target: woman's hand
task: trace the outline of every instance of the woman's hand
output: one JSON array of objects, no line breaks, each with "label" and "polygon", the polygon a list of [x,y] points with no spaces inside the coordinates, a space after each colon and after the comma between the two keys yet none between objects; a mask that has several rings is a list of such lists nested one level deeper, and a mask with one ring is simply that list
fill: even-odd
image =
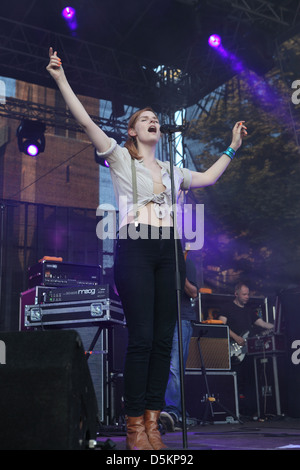
[{"label": "woman's hand", "polygon": [[232,133],[232,141],[230,145],[230,147],[237,151],[238,149],[242,144],[242,140],[247,134],[247,127],[244,125],[245,121],[238,121],[233,128]]},{"label": "woman's hand", "polygon": [[62,76],[64,72],[62,66],[61,59],[57,56],[57,52],[55,50],[53,53],[53,49],[51,46],[49,49],[49,63],[46,69],[54,79],[54,80],[58,80]]}]

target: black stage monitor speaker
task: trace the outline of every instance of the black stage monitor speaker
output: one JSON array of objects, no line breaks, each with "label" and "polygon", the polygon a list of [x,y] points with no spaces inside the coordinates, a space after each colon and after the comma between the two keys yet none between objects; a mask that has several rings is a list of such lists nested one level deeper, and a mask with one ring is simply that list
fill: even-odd
[{"label": "black stage monitor speaker", "polygon": [[80,337],[75,331],[52,330],[46,331],[6,332],[0,333],[1,354],[0,359],[0,449],[5,450],[80,450],[86,449],[91,441],[96,441],[97,411],[96,399],[85,354]]}]

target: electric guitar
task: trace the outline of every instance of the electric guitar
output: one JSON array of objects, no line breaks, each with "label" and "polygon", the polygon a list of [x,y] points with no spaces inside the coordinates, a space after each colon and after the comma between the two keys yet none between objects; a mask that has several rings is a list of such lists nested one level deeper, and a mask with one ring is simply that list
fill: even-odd
[{"label": "electric guitar", "polygon": [[231,341],[230,346],[230,353],[232,362],[237,363],[239,363],[243,361],[247,353],[247,339],[249,335],[249,331],[246,332],[246,333],[242,335],[242,337],[245,341],[245,345],[241,346],[237,342]]}]

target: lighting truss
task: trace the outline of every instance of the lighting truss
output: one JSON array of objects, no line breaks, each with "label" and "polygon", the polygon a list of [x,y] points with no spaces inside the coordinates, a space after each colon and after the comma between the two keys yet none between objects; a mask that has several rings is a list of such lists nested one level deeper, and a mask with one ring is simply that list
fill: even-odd
[{"label": "lighting truss", "polygon": [[281,1],[251,0],[226,0],[222,3],[229,3],[230,7],[242,13],[241,19],[244,19],[253,21],[257,19],[264,20],[287,27],[293,27],[299,18],[299,1]]},{"label": "lighting truss", "polygon": [[[20,120],[25,119],[39,120],[44,122],[49,127],[56,128],[60,128],[82,133],[84,132],[81,126],[79,126],[72,116],[71,113],[64,108],[55,107],[43,104],[22,100],[15,98],[7,97],[5,103],[0,105],[0,116],[8,118]],[[127,134],[127,123],[123,120],[118,119],[118,120],[96,116],[91,115],[91,117],[96,124],[104,128],[117,131],[122,134]]]}]

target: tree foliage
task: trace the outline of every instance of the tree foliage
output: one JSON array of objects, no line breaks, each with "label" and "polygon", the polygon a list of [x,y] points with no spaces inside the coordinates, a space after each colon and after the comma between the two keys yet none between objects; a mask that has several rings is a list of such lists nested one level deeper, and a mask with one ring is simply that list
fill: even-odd
[{"label": "tree foliage", "polygon": [[[216,100],[208,113],[203,113],[191,123],[186,140],[188,146],[190,142],[200,141],[201,155],[193,156],[200,171],[209,167],[230,143],[230,130],[236,121],[245,119],[249,134],[244,140],[243,145],[222,177],[214,186],[195,191],[196,201],[205,205],[205,243],[202,253],[204,272],[208,277],[208,266],[219,267],[219,271],[224,273],[227,281],[234,282],[239,278],[247,279],[254,290],[265,293],[274,292],[291,284],[300,282],[300,244],[299,239],[300,225],[300,153],[297,141],[298,107],[291,102],[292,91],[290,87],[291,80],[296,76],[289,70],[288,75],[278,68],[271,71],[265,79],[258,77],[251,71],[245,71],[224,85],[222,99]],[[291,47],[290,41],[286,46],[291,55],[299,55],[299,41]]]}]

